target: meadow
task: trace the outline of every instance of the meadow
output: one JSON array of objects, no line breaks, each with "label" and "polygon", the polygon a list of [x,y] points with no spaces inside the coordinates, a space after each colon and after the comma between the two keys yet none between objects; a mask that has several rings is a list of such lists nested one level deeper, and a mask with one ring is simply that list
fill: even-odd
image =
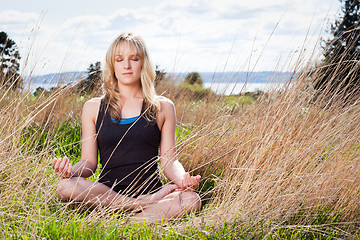
[{"label": "meadow", "polygon": [[179,160],[193,174],[203,176],[197,191],[201,196],[203,203],[201,211],[168,222],[139,224],[129,221],[129,213],[101,208],[92,209],[79,204],[61,202],[56,195],[57,177],[53,171],[52,158],[67,155],[73,164],[80,159],[81,135],[80,115],[83,103],[95,95],[74,94],[73,85],[35,96],[30,93],[0,88],[0,237],[4,239],[213,239],[291,239],[314,238],[318,239],[343,238],[360,238],[360,176],[359,172],[360,158],[360,105],[356,101],[345,105],[337,104],[335,95],[330,99],[316,93],[310,85],[319,73],[305,68],[279,90],[260,94],[242,94],[234,96],[224,96],[212,94],[198,95],[180,88],[168,79],[157,84],[157,92],[174,100],[177,113],[177,148]]}]

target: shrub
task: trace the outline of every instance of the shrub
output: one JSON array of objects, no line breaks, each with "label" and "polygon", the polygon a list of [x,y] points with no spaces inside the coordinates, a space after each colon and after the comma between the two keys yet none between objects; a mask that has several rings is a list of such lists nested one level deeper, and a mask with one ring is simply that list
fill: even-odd
[{"label": "shrub", "polygon": [[184,81],[186,81],[184,82],[192,85],[196,84],[200,86],[203,86],[203,81],[201,75],[197,72],[192,72],[188,74],[186,75],[188,76],[186,76]]}]

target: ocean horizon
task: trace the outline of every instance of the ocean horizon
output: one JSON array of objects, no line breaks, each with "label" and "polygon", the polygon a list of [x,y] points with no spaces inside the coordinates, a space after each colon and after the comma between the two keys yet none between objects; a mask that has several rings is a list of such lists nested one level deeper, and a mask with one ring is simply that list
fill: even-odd
[{"label": "ocean horizon", "polygon": [[[233,94],[235,95],[240,93],[260,91],[269,91],[278,89],[282,87],[284,83],[289,81],[292,75],[291,73],[285,72],[277,72],[266,71],[262,72],[220,72],[216,73],[210,72],[199,72],[203,80],[203,87],[210,89],[217,94],[228,95]],[[23,88],[25,91],[34,92],[39,86],[46,90],[49,90],[54,87],[60,86],[65,86],[74,82],[79,79],[83,79],[87,77],[87,72],[68,72],[64,73],[55,73],[37,76],[27,77],[25,78]],[[184,80],[188,72],[182,73],[167,74],[170,76],[172,75],[176,82],[178,83]]]}]

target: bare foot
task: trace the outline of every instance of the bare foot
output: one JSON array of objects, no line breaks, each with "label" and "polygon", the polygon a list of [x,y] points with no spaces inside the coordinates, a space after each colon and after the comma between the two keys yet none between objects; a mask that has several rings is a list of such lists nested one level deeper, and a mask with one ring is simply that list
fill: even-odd
[{"label": "bare foot", "polygon": [[178,188],[178,186],[174,184],[166,184],[168,185],[164,185],[160,190],[153,194],[149,195],[147,195],[151,198],[149,199],[151,203],[150,204],[156,203],[157,202],[161,200],[166,196],[174,191]]}]

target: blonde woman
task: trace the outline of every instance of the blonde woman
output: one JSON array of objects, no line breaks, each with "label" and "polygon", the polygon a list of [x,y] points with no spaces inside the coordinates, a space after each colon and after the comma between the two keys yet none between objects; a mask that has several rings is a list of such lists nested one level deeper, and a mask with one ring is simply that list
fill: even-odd
[{"label": "blonde woman", "polygon": [[[200,176],[191,176],[186,172],[176,156],[175,141],[176,118],[174,104],[167,98],[156,95],[154,87],[155,71],[149,57],[148,51],[142,38],[131,33],[123,33],[113,41],[106,54],[106,61],[103,76],[103,86],[105,94],[102,98],[95,98],[88,101],[83,105],[82,120],[82,145],[81,160],[72,167],[67,157],[54,159],[54,166],[56,174],[61,178],[57,190],[58,195],[62,200],[78,201],[97,206],[99,205],[116,209],[132,210],[136,211],[135,218],[142,219],[166,219],[179,217],[191,211],[198,210],[201,205],[200,197],[193,190],[197,188]],[[86,180],[96,171],[98,163],[98,151],[100,155],[101,173],[97,182]],[[161,164],[161,170],[173,184],[162,185],[159,174],[158,159]]]}]

